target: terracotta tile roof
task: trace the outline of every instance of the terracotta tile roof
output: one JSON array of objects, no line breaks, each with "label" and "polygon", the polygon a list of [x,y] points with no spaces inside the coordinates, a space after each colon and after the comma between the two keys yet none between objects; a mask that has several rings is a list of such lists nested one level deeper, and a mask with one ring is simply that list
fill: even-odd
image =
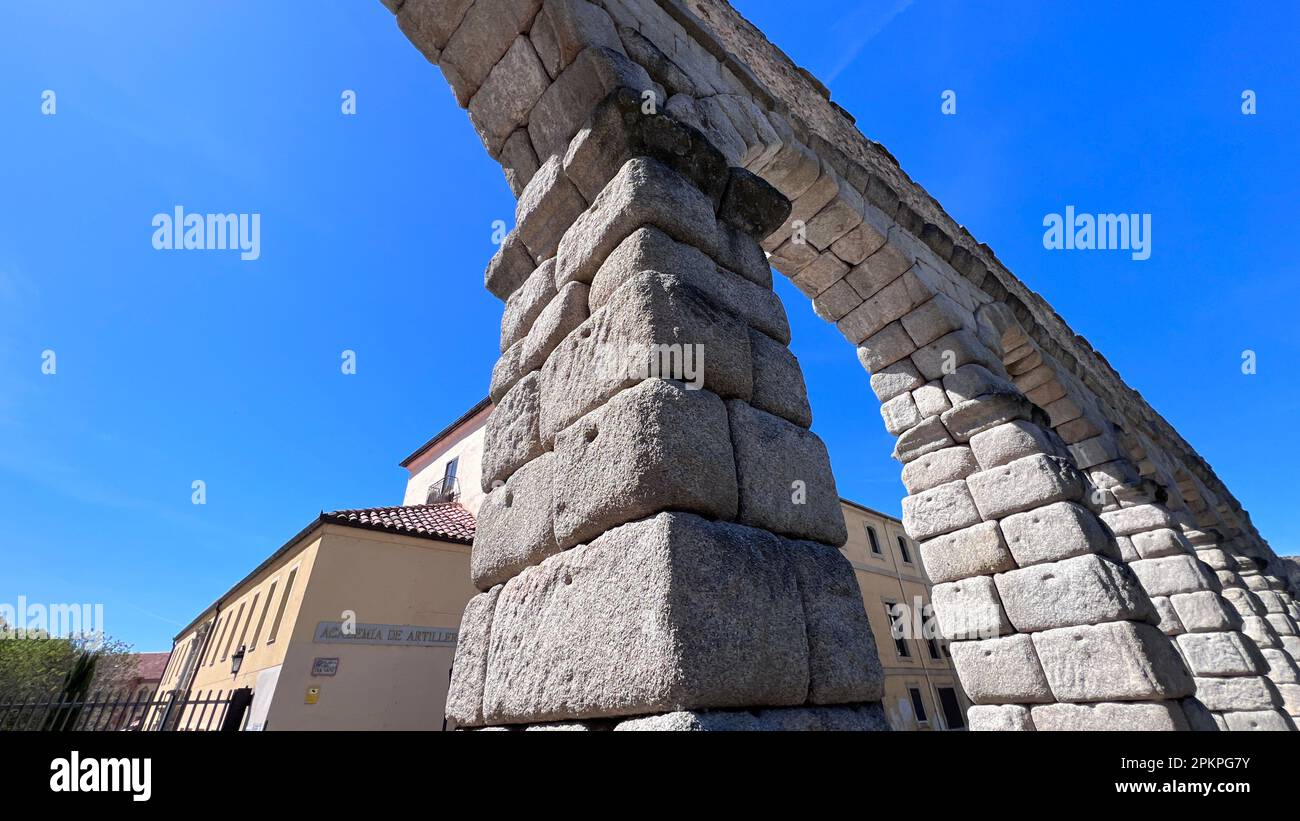
[{"label": "terracotta tile roof", "polygon": [[151,653],[136,653],[137,667],[136,678],[143,682],[155,682],[160,681],[170,656],[169,652],[153,652]]},{"label": "terracotta tile roof", "polygon": [[322,519],[326,522],[407,534],[465,544],[472,543],[475,531],[475,520],[472,514],[458,503],[444,503],[334,511],[322,514]]}]

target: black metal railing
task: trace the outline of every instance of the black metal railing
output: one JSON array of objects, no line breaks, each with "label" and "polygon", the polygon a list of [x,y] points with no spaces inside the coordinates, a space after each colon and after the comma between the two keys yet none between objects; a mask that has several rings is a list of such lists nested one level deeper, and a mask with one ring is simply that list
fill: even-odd
[{"label": "black metal railing", "polygon": [[453,502],[459,497],[458,487],[456,477],[445,477],[430,485],[426,498],[426,504]]},{"label": "black metal railing", "polygon": [[145,690],[96,691],[83,697],[55,696],[0,696],[0,731],[234,731],[242,728],[252,697],[252,689],[181,691]]}]

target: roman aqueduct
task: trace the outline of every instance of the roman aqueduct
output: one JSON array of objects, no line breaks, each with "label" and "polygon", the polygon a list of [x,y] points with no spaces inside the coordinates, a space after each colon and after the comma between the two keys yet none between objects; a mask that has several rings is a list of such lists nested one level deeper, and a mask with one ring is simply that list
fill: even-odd
[{"label": "roman aqueduct", "polygon": [[[447,711],[461,726],[644,729],[883,729],[881,675],[855,578],[838,549],[846,537],[826,451],[817,436],[770,265],[788,277],[856,348],[903,466],[905,528],[919,543],[940,624],[972,706],[972,729],[1292,729],[1300,710],[1298,611],[1277,558],[1206,462],[1056,313],[910,180],[884,148],[865,137],[824,88],[722,0],[383,0],[402,31],[446,79],[518,198],[515,227],[486,268],[486,287],[505,303],[484,458],[485,501],[471,558],[477,594],[464,613]],[[705,351],[702,390],[648,369],[597,367],[603,356],[678,346]]]}]

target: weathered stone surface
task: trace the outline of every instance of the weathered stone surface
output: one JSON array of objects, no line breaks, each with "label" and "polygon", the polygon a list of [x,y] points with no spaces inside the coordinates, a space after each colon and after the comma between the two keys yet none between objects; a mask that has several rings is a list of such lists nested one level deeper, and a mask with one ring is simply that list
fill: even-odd
[{"label": "weathered stone surface", "polygon": [[516,231],[534,259],[547,259],[554,256],[561,238],[569,227],[587,207],[586,202],[564,173],[560,157],[554,155],[544,162],[520,196],[516,209]]},{"label": "weathered stone surface", "polygon": [[1156,530],[1132,534],[1132,539],[1135,549],[1141,558],[1146,559],[1185,554],[1191,555],[1192,550],[1180,533],[1170,528],[1162,528]]},{"label": "weathered stone surface", "polygon": [[679,276],[647,270],[627,280],[601,309],[563,339],[541,370],[541,435],[544,442],[552,441],[557,432],[625,388],[652,377],[673,378],[725,398],[750,398],[753,390],[753,368],[747,328],[732,316],[717,309],[702,293]]},{"label": "weathered stone surface", "polygon": [[665,513],[611,530],[593,542],[556,555],[512,579],[502,590],[493,624],[485,690],[485,713],[488,723],[535,722],[714,708],[802,704],[808,693],[808,647],[797,580],[782,554],[789,548],[766,532],[679,513]]},{"label": "weathered stone surface", "polygon": [[523,338],[531,329],[537,317],[556,294],[554,283],[554,258],[545,261],[533,272],[519,289],[508,297],[502,320],[500,349],[503,353],[511,346]]},{"label": "weathered stone surface", "polygon": [[803,428],[811,427],[812,417],[802,371],[796,358],[785,345],[779,343],[762,333],[751,329],[749,333],[751,354],[753,358],[753,392],[751,404],[756,408],[778,416]]},{"label": "weathered stone surface", "polygon": [[525,281],[535,268],[535,262],[520,239],[517,231],[511,231],[491,260],[485,271],[485,288],[495,296],[504,301]]},{"label": "weathered stone surface", "polygon": [[1025,567],[1091,554],[1100,554],[1119,559],[1097,517],[1084,507],[1072,502],[1059,502],[1005,517],[999,524],[1018,566]]},{"label": "weathered stone surface", "polygon": [[642,271],[658,271],[688,278],[701,271],[709,278],[715,277],[716,265],[713,260],[697,248],[676,241],[654,226],[645,226],[635,230],[619,243],[598,267],[592,281],[591,302],[593,309],[602,307],[619,288]]},{"label": "weathered stone surface", "polygon": [[938,584],[974,576],[989,575],[1014,568],[1015,564],[1005,544],[996,522],[983,522],[979,524],[921,542],[919,548],[926,572],[932,583]]},{"label": "weathered stone surface", "polygon": [[919,387],[911,393],[920,413],[924,417],[937,416],[951,408],[951,404],[941,384],[937,381],[933,381]]},{"label": "weathered stone surface", "polygon": [[[914,263],[914,258],[903,252],[897,243],[886,242],[859,264],[853,267],[846,276],[850,284],[865,300],[902,274]],[[890,229],[892,234],[899,229],[895,227]]]},{"label": "weathered stone surface", "polygon": [[547,44],[542,50],[547,72],[554,78],[570,64],[583,49],[589,46],[599,46],[621,53],[626,52],[613,22],[603,9],[584,0],[545,0],[542,11],[534,23],[531,36]]},{"label": "weathered stone surface", "polygon": [[1276,633],[1264,618],[1257,616],[1243,616],[1241,631],[1261,648],[1285,646],[1280,640]]},{"label": "weathered stone surface", "polygon": [[1223,714],[1230,731],[1293,731],[1295,728],[1279,710],[1266,710],[1264,711],[1250,711],[1230,712]]},{"label": "weathered stone surface", "polygon": [[780,227],[789,215],[791,208],[791,202],[775,188],[760,177],[742,168],[730,168],[727,187],[718,211],[718,218],[752,237],[762,239]]},{"label": "weathered stone surface", "polygon": [[1086,469],[1096,465],[1116,460],[1123,456],[1118,442],[1110,434],[1103,434],[1084,441],[1078,442],[1069,446],[1069,450],[1080,469]]},{"label": "weathered stone surface", "polygon": [[890,729],[880,704],[874,704],[742,710],[681,711],[620,721],[615,727],[615,731],[714,731],[729,732],[752,731],[886,731]]},{"label": "weathered stone surface", "polygon": [[1170,595],[1170,603],[1177,613],[1180,622],[1189,632],[1198,632],[1234,630],[1240,627],[1241,621],[1240,616],[1225,606],[1222,598],[1212,590]]},{"label": "weathered stone surface", "polygon": [[518,128],[508,137],[502,147],[499,158],[510,189],[516,197],[520,195],[527,184],[536,173],[540,165],[525,128]]},{"label": "weathered stone surface", "polygon": [[1013,632],[1001,602],[993,579],[986,576],[977,576],[952,582],[936,584],[932,589],[931,596],[940,633],[944,638],[953,641],[996,638]]},{"label": "weathered stone surface", "polygon": [[552,494],[553,476],[552,453],[544,453],[516,470],[504,484],[486,495],[478,512],[474,544],[471,556],[471,579],[480,590],[486,590],[515,576],[526,566],[534,565],[558,551],[552,524]]},{"label": "weathered stone surface", "polygon": [[483,492],[489,491],[496,485],[507,480],[519,467],[541,455],[544,450],[539,433],[539,375],[534,371],[519,381],[505,394],[489,417],[485,427],[481,479]]},{"label": "weathered stone surface", "polygon": [[981,468],[987,470],[1038,453],[1061,455],[1047,432],[1033,422],[1017,419],[970,436],[970,446]]},{"label": "weathered stone surface", "polygon": [[890,223],[889,219],[875,207],[864,203],[861,222],[849,230],[831,244],[831,251],[850,265],[859,265],[884,245],[886,241]]},{"label": "weathered stone surface", "polygon": [[1022,705],[972,705],[968,711],[967,718],[970,731],[1031,731],[1035,729],[1029,708]]},{"label": "weathered stone surface", "polygon": [[1029,509],[1079,498],[1082,491],[1081,477],[1069,462],[1058,457],[1037,454],[1019,459],[1002,466],[973,474],[966,480],[975,503],[983,519],[1000,518]]},{"label": "weathered stone surface", "polygon": [[1101,513],[1101,518],[1116,535],[1127,536],[1144,531],[1171,527],[1175,524],[1167,509],[1157,505],[1140,505]]},{"label": "weathered stone surface", "polygon": [[629,159],[640,153],[642,116],[640,112],[640,96],[630,88],[615,87],[596,107],[563,152],[563,166],[566,174],[587,201],[591,202]]},{"label": "weathered stone surface", "polygon": [[1186,632],[1186,628],[1182,624],[1169,598],[1156,596],[1150,598],[1157,617],[1156,626],[1165,634],[1169,636],[1175,636]]},{"label": "weathered stone surface", "polygon": [[765,254],[758,242],[751,236],[725,223],[720,223],[718,227],[721,237],[722,246],[721,250],[722,256],[718,261],[724,266],[764,289],[771,289],[773,282],[771,267]]},{"label": "weathered stone surface", "polygon": [[870,380],[873,391],[881,402],[887,401],[904,392],[910,391],[923,385],[926,382],[908,359],[901,359],[873,373]]},{"label": "weathered stone surface", "polygon": [[1153,626],[1143,623],[1121,621],[1095,625],[1085,625],[1049,630],[1033,634],[1033,644],[1055,699],[1062,702],[1143,700],[1155,698],[1176,698],[1191,694],[1193,687],[1191,679],[1169,641]]},{"label": "weathered stone surface", "polygon": [[787,555],[796,577],[803,605],[804,623],[808,641],[809,687],[808,702],[812,704],[844,704],[879,700],[884,694],[884,677],[856,578],[852,566],[839,550],[819,543],[803,541],[790,543]]},{"label": "weathered stone surface", "polygon": [[1281,704],[1275,689],[1263,676],[1205,677],[1195,677],[1196,698],[1212,711],[1218,712],[1229,711],[1261,711],[1273,709]]},{"label": "weathered stone surface", "polygon": [[1300,671],[1290,657],[1284,651],[1273,648],[1263,648],[1260,652],[1265,662],[1265,673],[1269,679],[1279,685],[1300,683]]},{"label": "weathered stone surface", "polygon": [[1265,619],[1280,636],[1296,636],[1299,632],[1296,626],[1287,615],[1274,613],[1265,614]]},{"label": "weathered stone surface", "polygon": [[1031,418],[1033,414],[1032,406],[1026,398],[1018,394],[985,396],[957,404],[941,414],[941,420],[955,440],[965,442],[982,432],[1004,426],[1009,422]]},{"label": "weathered stone surface", "polygon": [[1155,559],[1147,559],[1131,562],[1129,566],[1137,576],[1150,595],[1170,596],[1180,593],[1189,593],[1213,588],[1212,584],[1199,563],[1191,554]]},{"label": "weathered stone surface", "polygon": [[923,418],[910,393],[904,393],[882,404],[880,411],[886,430],[891,434],[897,436],[920,423]]},{"label": "weathered stone surface", "polygon": [[931,418],[925,420],[898,438],[892,455],[896,460],[906,463],[925,455],[955,444],[938,418]]},{"label": "weathered stone surface", "polygon": [[737,468],[732,456],[726,409],[715,394],[688,390],[679,382],[650,378],[616,397],[555,435],[553,520],[557,542],[563,550],[596,536],[612,527],[665,510],[685,510],[728,521],[737,517]]},{"label": "weathered stone surface", "polygon": [[1240,633],[1234,632],[1208,632],[1204,633],[1186,633],[1175,637],[1175,641],[1191,672],[1197,676],[1225,676],[1258,675],[1263,672],[1262,660],[1248,648]]},{"label": "weathered stone surface", "polygon": [[997,575],[995,580],[1007,617],[1017,630],[1027,632],[1121,620],[1144,620],[1153,615],[1151,605],[1146,595],[1122,566],[1094,554],[1090,554],[1015,570]]},{"label": "weathered stone surface", "polygon": [[820,173],[816,181],[797,197],[793,198],[791,212],[785,223],[766,239],[778,245],[791,237],[797,223],[805,224],[838,194],[839,176],[831,166],[823,160],[819,160],[820,166]]},{"label": "weathered stone surface", "polygon": [[[931,294],[910,271],[882,288],[837,322],[837,327],[849,341],[857,344],[879,332],[888,324],[905,318],[912,308],[930,298]],[[844,273],[838,273],[831,282],[840,278]]]},{"label": "weathered stone surface", "polygon": [[713,304],[783,344],[789,343],[789,326],[783,306],[774,292],[718,266],[702,251],[674,240],[652,225],[636,229],[614,249],[600,266],[592,281],[591,304],[594,310],[604,305],[618,288],[642,271],[649,270],[675,274],[699,290]]},{"label": "weathered stone surface", "polygon": [[518,36],[505,55],[491,70],[483,84],[468,103],[469,118],[488,152],[494,156],[500,155],[506,141],[517,128],[526,124],[529,112],[549,85],[550,80],[527,36]]},{"label": "weathered stone surface", "polygon": [[528,129],[531,141],[539,157],[543,159],[565,152],[571,139],[603,99],[616,88],[627,88],[638,96],[653,85],[644,69],[619,52],[601,46],[593,46],[582,51],[570,66],[564,69],[537,102],[530,114]]},{"label": "weathered stone surface", "polygon": [[922,492],[905,497],[902,502],[904,526],[910,536],[920,541],[974,525],[979,522],[981,518],[965,481],[959,480],[940,485]]},{"label": "weathered stone surface", "polygon": [[[830,288],[833,284],[842,280],[848,269],[847,265],[828,251],[815,256],[811,262],[800,267],[792,279],[793,284],[803,293],[811,298],[819,295]],[[784,267],[782,258],[773,255],[778,264]],[[841,326],[840,331],[845,332],[847,326]],[[782,252],[787,248],[783,246]]]},{"label": "weathered stone surface", "polygon": [[865,204],[863,197],[847,180],[840,178],[837,192],[834,198],[806,222],[806,235],[809,242],[820,249],[829,249],[833,243],[861,224],[864,218]]},{"label": "weathered stone surface", "polygon": [[501,60],[521,32],[526,31],[541,5],[541,0],[475,0],[451,35],[439,59],[439,63],[461,106],[465,108],[489,75],[490,70]]},{"label": "weathered stone surface", "polygon": [[1171,701],[1149,703],[1119,703],[1035,705],[1031,710],[1034,726],[1041,731],[1184,731],[1190,729],[1179,703]]},{"label": "weathered stone surface", "polygon": [[[677,96],[682,103],[689,99],[693,105],[695,98],[705,93],[661,48],[634,28],[627,25],[617,24],[617,32],[630,58],[647,69],[653,81],[662,85],[670,100]],[[671,50],[671,46],[665,43],[665,47]]]},{"label": "weathered stone surface", "polygon": [[429,61],[436,64],[449,39],[460,23],[473,0],[406,0],[397,13],[397,23],[402,31]]},{"label": "weathered stone surface", "polygon": [[955,642],[950,645],[953,662],[963,687],[973,704],[1040,703],[1053,701],[1052,694],[1037,657],[1031,638],[1023,633],[1005,637],[981,641]]},{"label": "weathered stone surface", "polygon": [[462,726],[477,726],[484,723],[483,705],[484,688],[489,652],[493,615],[502,588],[499,586],[475,596],[468,602],[461,618],[446,707],[446,716]]},{"label": "weathered stone surface", "polygon": [[899,323],[892,323],[857,346],[857,358],[868,373],[875,374],[907,356],[914,350],[915,346]]},{"label": "weathered stone surface", "polygon": [[720,241],[711,203],[704,194],[684,177],[661,163],[647,158],[634,158],[627,163],[566,232],[560,242],[557,261],[557,284],[570,281],[591,282],[600,266],[614,249],[635,230],[645,225],[653,225],[676,240],[698,248],[711,256],[719,252]]},{"label": "weathered stone surface", "polygon": [[942,383],[949,396],[951,403],[955,406],[986,395],[1013,395],[1019,392],[1014,384],[996,375],[981,364],[967,364],[959,367],[950,374],[945,375],[942,379]]},{"label": "weathered stone surface", "polygon": [[963,479],[979,469],[969,447],[958,446],[938,450],[920,457],[906,464],[902,472],[902,481],[909,494],[915,494],[952,481]]},{"label": "weathered stone surface", "polygon": [[808,539],[836,546],[843,545],[847,539],[847,533],[826,449],[820,438],[809,431],[741,401],[730,400],[726,402],[740,495],[738,521],[796,539]]},{"label": "weathered stone surface", "polygon": [[979,364],[994,371],[999,370],[1002,366],[990,350],[980,342],[973,332],[964,328],[945,335],[934,341],[918,348],[912,355],[912,360],[922,374],[927,380],[943,378],[962,366],[968,364]]},{"label": "weathered stone surface", "polygon": [[948,334],[964,327],[971,328],[975,325],[973,316],[970,312],[943,293],[936,293],[933,297],[903,317],[901,321],[905,329],[919,347],[926,345]]},{"label": "weathered stone surface", "polygon": [[572,282],[559,289],[556,295],[539,314],[533,326],[523,340],[522,362],[525,371],[532,371],[541,367],[552,352],[568,334],[584,322],[589,317],[588,302],[588,285]]}]

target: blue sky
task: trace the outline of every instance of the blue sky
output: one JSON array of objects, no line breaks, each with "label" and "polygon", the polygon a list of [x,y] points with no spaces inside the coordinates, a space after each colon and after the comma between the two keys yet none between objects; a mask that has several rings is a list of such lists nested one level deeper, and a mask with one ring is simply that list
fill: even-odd
[{"label": "blue sky", "polygon": [[[322,510],[400,503],[405,479],[396,462],[486,393],[502,306],[481,287],[494,219],[512,220],[513,198],[439,74],[408,44],[378,1],[302,5],[267,1],[7,3],[0,52],[0,518],[0,602],[103,602],[109,632],[145,650],[167,649],[180,626]],[[750,0],[737,6],[785,51],[824,80],[865,131],[1098,349],[1210,461],[1279,553],[1300,552],[1300,528],[1292,514],[1300,453],[1292,422],[1300,408],[1294,230],[1300,76],[1293,70],[1297,12],[1219,3],[1180,3],[1176,13],[1127,3],[947,2],[940,0],[782,3]],[[829,446],[842,495],[894,514],[903,493],[874,397],[849,345],[780,280],[820,433]],[[194,211],[261,213],[261,259],[243,262],[236,252],[154,251],[151,217],[178,204]],[[1153,255],[1140,263],[1121,252],[1045,251],[1042,218],[1069,205],[1081,211],[1152,213]],[[1257,92],[1258,115],[1240,114],[1242,89]],[[357,116],[339,113],[343,89],[357,92]],[[1242,350],[1257,351],[1258,374],[1241,374]],[[941,92],[957,92],[957,115],[940,114]],[[357,374],[340,373],[341,351],[356,351]],[[207,483],[207,505],[190,504],[193,480]],[[40,114],[43,90],[56,91],[57,114]],[[41,374],[42,351],[55,351],[57,374]]]}]

